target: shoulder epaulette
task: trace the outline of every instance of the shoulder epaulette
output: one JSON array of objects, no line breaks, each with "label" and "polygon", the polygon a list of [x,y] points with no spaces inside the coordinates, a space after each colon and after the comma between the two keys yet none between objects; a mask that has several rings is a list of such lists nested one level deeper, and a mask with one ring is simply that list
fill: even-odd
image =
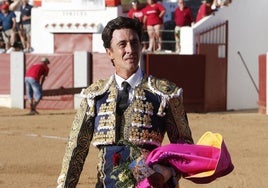
[{"label": "shoulder epaulette", "polygon": [[92,117],[95,116],[95,108],[94,110],[95,102],[95,97],[99,96],[105,93],[109,88],[113,82],[114,78],[113,74],[109,79],[103,80],[99,80],[90,85],[88,88],[82,90],[80,94],[83,98],[86,98],[89,108],[87,112],[86,111],[87,115],[92,116]]},{"label": "shoulder epaulette", "polygon": [[109,79],[101,80],[99,80],[93,83],[88,87],[87,88],[82,90],[81,95],[83,97],[89,98],[92,99],[96,97],[97,96],[99,96],[106,92],[109,88],[113,80],[113,76],[112,75]]},{"label": "shoulder epaulette", "polygon": [[179,89],[176,85],[176,84],[165,79],[159,79],[152,76],[149,76],[149,85],[151,88],[152,89],[158,93],[164,95],[171,95],[177,93],[178,89]]},{"label": "shoulder epaulette", "polygon": [[149,76],[148,79],[148,85],[150,90],[155,93],[161,96],[162,99],[157,114],[160,116],[165,116],[165,114],[164,110],[169,100],[174,97],[178,97],[181,96],[182,92],[182,89],[176,86],[176,84],[165,79],[159,79],[152,76]]}]

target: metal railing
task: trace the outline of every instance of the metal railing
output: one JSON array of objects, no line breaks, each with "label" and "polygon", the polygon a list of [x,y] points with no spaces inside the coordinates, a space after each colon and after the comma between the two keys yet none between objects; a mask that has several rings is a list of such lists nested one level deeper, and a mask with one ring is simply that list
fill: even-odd
[{"label": "metal railing", "polygon": [[[176,43],[174,35],[174,29],[164,29],[160,30],[161,32],[161,36],[162,40],[161,41],[162,51],[168,50],[169,51],[175,51],[175,47]],[[148,30],[144,30],[144,33],[143,34],[148,36],[143,37],[147,39],[145,40],[144,41],[143,39],[142,44],[147,45],[149,44],[149,38],[147,33],[146,35],[147,31]],[[158,42],[156,39],[156,44],[155,44],[157,47]],[[152,50],[155,51],[155,49]]]}]

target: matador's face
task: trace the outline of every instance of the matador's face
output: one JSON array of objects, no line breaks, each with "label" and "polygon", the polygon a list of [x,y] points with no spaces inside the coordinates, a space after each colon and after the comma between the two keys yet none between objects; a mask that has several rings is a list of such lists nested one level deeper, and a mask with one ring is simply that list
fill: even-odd
[{"label": "matador's face", "polygon": [[136,72],[137,68],[138,68],[141,51],[142,47],[141,48],[141,43],[137,34],[134,30],[123,28],[125,29],[114,30],[111,42],[111,47],[106,49],[106,51],[108,55],[113,62],[115,67],[116,73],[123,78],[126,79]]}]

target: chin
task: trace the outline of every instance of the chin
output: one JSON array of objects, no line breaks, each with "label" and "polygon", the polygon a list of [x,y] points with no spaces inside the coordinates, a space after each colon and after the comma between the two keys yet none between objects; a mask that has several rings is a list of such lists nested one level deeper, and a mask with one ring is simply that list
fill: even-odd
[{"label": "chin", "polygon": [[138,64],[137,61],[129,60],[128,60],[124,62],[127,64],[132,65]]}]

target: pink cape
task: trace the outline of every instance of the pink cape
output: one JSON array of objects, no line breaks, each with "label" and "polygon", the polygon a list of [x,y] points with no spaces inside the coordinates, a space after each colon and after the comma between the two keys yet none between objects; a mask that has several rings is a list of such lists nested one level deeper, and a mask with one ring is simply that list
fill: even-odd
[{"label": "pink cape", "polygon": [[[146,165],[152,166],[155,164],[160,164],[168,166],[172,166],[174,170],[181,173],[183,178],[190,180],[195,183],[208,183],[214,180],[219,177],[229,174],[234,168],[233,164],[232,164],[230,155],[228,151],[221,135],[217,133],[206,132],[199,140],[197,144],[170,144],[163,146],[157,148],[151,152],[146,160]],[[150,185],[147,178],[139,183],[137,187],[142,188],[150,187]]]}]

